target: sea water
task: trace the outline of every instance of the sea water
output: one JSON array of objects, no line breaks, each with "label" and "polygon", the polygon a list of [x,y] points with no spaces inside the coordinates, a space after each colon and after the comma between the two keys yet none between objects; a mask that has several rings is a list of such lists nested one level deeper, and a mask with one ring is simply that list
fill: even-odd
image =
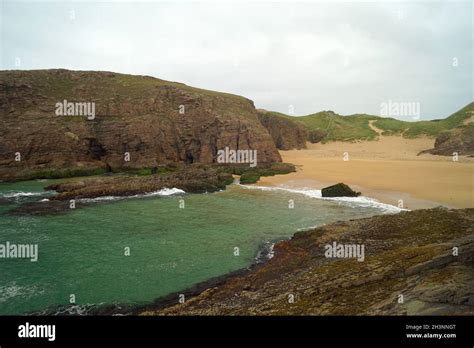
[{"label": "sea water", "polygon": [[367,197],[331,199],[322,199],[320,191],[308,189],[295,190],[231,184],[225,191],[203,194],[187,194],[172,188],[153,193],[126,198],[108,197],[88,201],[88,206],[48,215],[11,215],[9,211],[27,202],[46,201],[53,192],[44,191],[43,187],[52,183],[48,179],[10,184],[0,184],[0,243],[38,244],[38,258],[35,263],[28,259],[10,258],[0,259],[0,315],[22,314],[35,312],[54,313],[57,309],[74,303],[73,312],[79,314],[90,308],[107,305],[120,304],[135,306],[146,304],[169,293],[178,292],[205,280],[247,267],[255,262],[263,246],[289,238],[297,231],[337,221],[398,212],[396,207],[379,203]]}]

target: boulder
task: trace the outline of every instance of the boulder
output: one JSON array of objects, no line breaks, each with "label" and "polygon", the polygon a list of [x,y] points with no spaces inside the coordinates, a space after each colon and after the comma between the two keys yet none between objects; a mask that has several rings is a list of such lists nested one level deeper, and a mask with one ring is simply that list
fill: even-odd
[{"label": "boulder", "polygon": [[360,195],[362,193],[353,191],[349,186],[343,183],[339,183],[322,189],[322,197],[356,197]]}]

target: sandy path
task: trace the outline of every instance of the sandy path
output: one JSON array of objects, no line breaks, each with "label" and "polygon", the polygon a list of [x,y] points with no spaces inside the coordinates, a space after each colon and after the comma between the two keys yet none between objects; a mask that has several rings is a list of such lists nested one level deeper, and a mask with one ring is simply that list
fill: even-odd
[{"label": "sandy path", "polygon": [[467,125],[474,122],[474,112],[469,112],[473,115],[471,117],[463,121],[463,125]]},{"label": "sandy path", "polygon": [[369,123],[369,127],[374,131],[380,136],[382,135],[383,131],[383,130],[375,126],[374,123],[377,120],[370,120]]},{"label": "sandy path", "polygon": [[[432,148],[434,140],[429,138],[409,139],[394,136],[388,137],[381,136],[378,141],[368,141],[352,143],[342,142],[333,142],[325,144],[308,144],[308,149],[302,150],[280,151],[283,161],[293,163],[299,167],[296,173],[263,178],[258,185],[280,185],[296,188],[311,188],[318,189],[339,182],[344,182],[366,195],[390,204],[398,205],[402,199],[404,207],[410,209],[425,208],[443,205],[450,207],[474,207],[474,158],[460,157],[458,162],[454,162],[451,157],[430,155],[416,156],[422,150]],[[344,155],[348,156],[349,160],[343,161]]]}]

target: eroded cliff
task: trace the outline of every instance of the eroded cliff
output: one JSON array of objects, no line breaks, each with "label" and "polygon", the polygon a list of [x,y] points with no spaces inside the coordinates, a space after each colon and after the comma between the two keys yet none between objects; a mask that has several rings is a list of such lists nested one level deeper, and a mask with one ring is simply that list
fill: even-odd
[{"label": "eroded cliff", "polygon": [[[106,72],[56,70],[10,71],[0,71],[0,116],[2,124],[0,131],[0,180],[23,179],[49,176],[56,171],[67,171],[72,176],[104,171],[132,168],[151,168],[170,163],[212,163],[216,161],[217,151],[224,148],[257,150],[259,163],[280,162],[281,158],[269,134],[259,121],[253,102],[243,97],[189,87],[183,84],[166,81],[146,76],[136,76]],[[57,103],[94,103],[95,111],[94,117],[75,115],[57,115]]]}]

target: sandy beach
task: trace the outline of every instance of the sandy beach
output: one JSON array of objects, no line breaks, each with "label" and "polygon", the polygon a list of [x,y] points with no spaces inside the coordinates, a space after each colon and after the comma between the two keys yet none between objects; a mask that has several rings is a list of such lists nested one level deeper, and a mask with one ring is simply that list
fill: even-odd
[{"label": "sandy beach", "polygon": [[324,144],[307,144],[308,149],[300,150],[280,151],[283,161],[295,164],[298,168],[296,173],[261,178],[258,185],[319,189],[340,182],[344,182],[365,196],[372,197],[382,202],[398,206],[402,203],[404,208],[411,209],[429,208],[441,205],[454,208],[474,207],[474,158],[459,156],[458,161],[449,156],[424,155],[416,156],[419,152],[433,147],[434,139],[428,138],[407,139],[397,136],[380,136],[378,140],[355,142],[331,142]]}]

